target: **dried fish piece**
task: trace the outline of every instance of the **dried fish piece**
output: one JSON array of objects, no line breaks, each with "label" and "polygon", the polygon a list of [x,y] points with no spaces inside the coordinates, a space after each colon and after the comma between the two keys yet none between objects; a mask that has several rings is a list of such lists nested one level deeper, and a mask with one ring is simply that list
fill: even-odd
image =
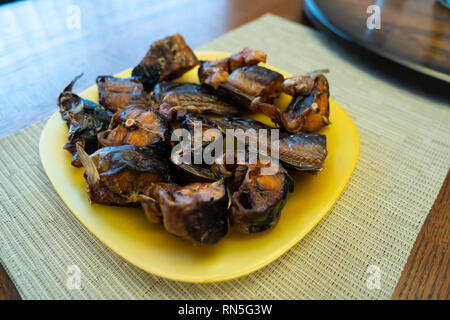
[{"label": "dried fish piece", "polygon": [[85,170],[84,176],[87,182],[87,190],[90,202],[107,205],[128,206],[139,206],[139,194],[143,193],[150,184],[154,182],[171,182],[168,164],[165,155],[161,149],[153,146],[141,147],[130,145],[107,147],[98,150],[90,156],[77,143],[77,150]]},{"label": "dried fish piece", "polygon": [[199,62],[193,52],[180,34],[176,34],[152,43],[149,50],[139,64],[133,69],[132,74],[134,76],[140,77],[146,91],[150,92],[157,83],[164,80],[170,80],[178,77],[199,64]]},{"label": "dried fish piece", "polygon": [[[235,152],[229,151],[221,156],[223,158],[218,158],[216,162],[211,165],[211,171],[218,177],[225,179],[227,187],[229,190],[231,195],[238,190],[242,183],[245,177],[246,173],[248,169],[248,155],[243,152]],[[244,159],[239,163],[238,159]],[[226,159],[233,159],[231,162]]]},{"label": "dried fish piece", "polygon": [[71,92],[75,83],[82,75],[82,74],[73,79],[58,97],[57,101],[62,119],[65,121],[69,130],[68,141],[63,147],[73,155],[72,161],[72,165],[80,168],[81,164],[76,148],[76,143],[79,143],[84,150],[89,154],[95,152],[99,147],[97,137],[98,133],[108,128],[112,116],[112,112],[97,104],[89,100],[84,99],[77,95]]},{"label": "dried fish piece", "polygon": [[234,101],[240,106],[245,108],[252,112],[270,111],[276,121],[280,120],[279,110],[273,105],[274,110],[270,110],[266,107],[262,111],[259,103],[269,103],[280,95],[284,77],[279,73],[270,69],[256,65],[260,62],[266,62],[266,54],[262,51],[245,48],[241,52],[224,59],[209,61],[203,61],[199,69],[199,78],[201,83],[207,84],[218,90],[223,95],[228,97]]},{"label": "dried fish piece", "polygon": [[238,116],[241,114],[240,109],[221,97],[218,93],[214,91],[194,83],[176,83],[162,82],[157,84],[152,95],[155,105],[163,117],[170,121],[173,119],[183,119],[187,114],[192,113],[202,114],[206,113],[224,116]]},{"label": "dried fish piece", "polygon": [[113,115],[109,129],[98,134],[98,138],[99,142],[102,147],[109,146],[116,146],[129,144],[144,147],[150,145],[156,145],[168,151],[171,147],[170,142],[171,134],[171,130],[166,120],[157,112],[142,105],[134,105],[122,112]]},{"label": "dried fish piece", "polygon": [[217,125],[215,120],[209,118],[203,115],[195,114],[189,114],[184,120],[179,127],[185,129],[190,133],[192,139],[191,144],[192,148],[196,147],[194,143],[195,132],[196,126],[195,128],[196,123],[200,132],[196,133],[200,136],[202,140],[201,147],[205,147],[216,140],[218,134],[222,135],[218,129]]},{"label": "dried fish piece", "polygon": [[225,83],[229,75],[235,70],[242,67],[256,65],[260,62],[266,62],[267,55],[263,51],[250,49],[247,47],[241,51],[223,59],[216,60],[202,61],[198,71],[198,75],[201,83],[209,85],[218,90],[220,84]]},{"label": "dried fish piece", "polygon": [[306,131],[311,132],[315,131],[329,124],[329,87],[328,82],[325,76],[318,72],[313,72],[306,75],[299,76],[288,79],[283,83],[283,88],[286,93],[291,94],[294,98],[285,111],[281,115],[281,121],[284,128],[290,132],[297,133]]},{"label": "dried fish piece", "polygon": [[256,98],[259,97],[262,102],[269,102],[278,97],[281,92],[281,88],[284,78],[280,73],[261,66],[251,66],[249,67],[245,67],[239,68],[232,72],[225,82],[220,86],[221,90],[224,90],[230,97],[241,105],[246,106],[250,106],[251,102]]},{"label": "dried fish piece", "polygon": [[280,217],[281,211],[285,205],[287,196],[291,183],[285,173],[281,173],[274,175],[260,175],[261,167],[250,165],[243,182],[238,191],[233,194],[230,210],[230,224],[243,233],[252,233],[261,232],[273,228],[278,222]]},{"label": "dried fish piece", "polygon": [[281,123],[281,111],[276,107],[270,103],[273,99],[277,98],[280,94],[283,81],[283,76],[277,72],[260,66],[252,66],[250,67],[244,67],[236,69],[227,79],[225,83],[220,84],[219,90],[223,95],[228,97],[234,101],[240,106],[254,113],[262,113],[270,117],[275,124]]},{"label": "dried fish piece", "polygon": [[[277,144],[278,150],[278,156],[280,161],[293,167],[298,170],[303,171],[322,170],[325,159],[327,155],[326,136],[312,133],[292,134],[279,130],[279,139],[273,142]],[[268,154],[272,151],[271,138],[270,133],[272,128],[258,121],[247,119],[225,119],[216,120],[217,125],[223,130],[230,129],[236,130],[241,129],[247,132],[248,144],[254,146],[260,146],[260,150],[267,150]],[[268,130],[267,141],[260,141],[259,136],[257,132],[262,129]],[[255,135],[248,129],[254,129]],[[239,139],[243,138],[239,136],[235,137]]]},{"label": "dried fish piece", "polygon": [[315,171],[323,169],[325,159],[328,153],[326,143],[326,136],[312,133],[304,133],[300,134],[293,134],[279,139],[279,156],[281,161],[291,166],[300,171]]},{"label": "dried fish piece", "polygon": [[320,70],[316,70],[302,75],[295,76],[288,78],[283,82],[282,89],[285,93],[294,97],[300,96],[304,96],[308,95],[313,91],[317,77],[324,77],[324,74],[330,71],[327,69]]},{"label": "dried fish piece", "polygon": [[140,200],[145,211],[149,221],[153,223],[163,223],[166,230],[172,234],[195,243],[201,243],[212,244],[216,243],[225,236],[228,230],[227,212],[228,202],[228,197],[223,179],[212,183],[195,183],[185,186],[179,186],[174,184],[154,183],[140,196]]},{"label": "dried fish piece", "polygon": [[262,169],[273,165],[272,160],[267,159],[263,162],[259,160],[254,164],[247,162],[243,164],[228,165],[224,158],[221,164],[214,164],[212,167],[213,171],[223,174],[227,179],[227,183],[230,187],[230,191],[233,192],[229,214],[230,224],[242,233],[255,233],[264,231],[273,228],[278,222],[280,217],[281,211],[285,205],[288,192],[293,190],[293,181],[281,165],[277,163],[278,169],[275,173],[270,175],[264,174]]},{"label": "dried fish piece", "polygon": [[[317,130],[329,124],[329,86],[326,77],[319,71],[312,72],[305,75],[293,77],[283,81],[282,75],[269,69],[259,66],[237,68],[219,87],[222,92],[240,105],[247,107],[252,113],[262,113],[269,117],[277,127],[283,128],[291,133],[312,132]],[[278,96],[282,90],[288,94],[293,95],[293,98],[287,109],[283,111],[272,104],[272,100]]]},{"label": "dried fish piece", "polygon": [[129,106],[138,104],[145,105],[149,105],[150,102],[145,91],[143,85],[139,79],[135,77],[125,78],[117,78],[110,76],[98,76],[96,80],[99,96],[99,103],[114,113],[118,112],[122,112]]},{"label": "dried fish piece", "polygon": [[[212,143],[216,142],[216,139],[223,136],[217,127],[215,121],[205,116],[196,114],[189,114],[181,124],[180,128],[187,130],[190,134],[190,146],[188,150],[180,149],[179,152],[172,152],[171,160],[179,170],[180,174],[179,176],[180,180],[183,184],[195,182],[215,181],[219,178],[209,169],[209,165],[205,163],[201,163],[195,164],[195,154],[199,152],[202,156],[206,147],[210,146],[211,150],[211,156],[216,157],[214,146]],[[188,163],[183,162],[185,152],[189,153],[188,157],[189,159]],[[201,143],[195,143],[195,138],[201,139]]]},{"label": "dried fish piece", "polygon": [[151,97],[153,101],[155,106],[159,106],[162,102],[164,98],[167,94],[168,93],[174,90],[179,87],[181,87],[177,90],[189,91],[194,91],[197,86],[196,84],[187,82],[178,82],[166,81],[162,81],[158,83],[157,83],[154,88],[151,94]]},{"label": "dried fish piece", "polygon": [[177,171],[179,172],[178,178],[178,182],[183,185],[184,185],[196,182],[205,182],[216,181],[219,177],[206,166],[198,165],[190,163],[188,164],[182,162],[180,163],[175,163],[171,157],[171,162],[176,164],[176,168],[181,169]]}]

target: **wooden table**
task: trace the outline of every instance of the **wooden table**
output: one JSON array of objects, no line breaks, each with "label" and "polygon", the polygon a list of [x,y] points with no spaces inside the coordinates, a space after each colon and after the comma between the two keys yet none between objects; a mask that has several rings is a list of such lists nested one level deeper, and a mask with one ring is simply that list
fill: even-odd
[{"label": "wooden table", "polygon": [[[86,71],[77,88],[87,88],[98,74],[112,74],[135,64],[149,46],[149,39],[158,39],[173,33],[181,32],[192,47],[196,47],[213,39],[226,32],[269,12],[312,27],[303,12],[303,0],[256,0],[252,1],[232,0],[197,0],[153,1],[145,0],[127,1],[113,0],[96,1],[80,0],[75,2],[80,10],[80,28],[68,29],[67,20],[78,9],[69,7],[75,3],[69,0],[40,0],[14,3],[0,6],[0,69],[2,73],[0,80],[0,137],[8,135],[50,115],[56,110],[55,99],[70,79],[81,70]],[[449,230],[449,195],[450,175],[448,175],[440,193],[418,237],[393,296],[394,299],[449,299],[448,267],[449,255],[447,250]],[[19,294],[3,268],[0,265],[0,299],[21,299]]]}]

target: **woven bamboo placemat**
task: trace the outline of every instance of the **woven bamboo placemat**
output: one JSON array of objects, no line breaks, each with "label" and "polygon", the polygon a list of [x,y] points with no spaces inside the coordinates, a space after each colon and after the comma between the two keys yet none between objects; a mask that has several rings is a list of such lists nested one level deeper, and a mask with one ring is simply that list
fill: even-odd
[{"label": "woven bamboo placemat", "polygon": [[[24,299],[84,299],[88,298],[107,299],[181,299],[322,298],[363,299],[390,298],[418,233],[437,195],[450,163],[450,110],[445,104],[395,87],[380,75],[372,74],[319,34],[312,30],[271,15],[267,15],[224,36],[198,49],[211,50],[236,51],[245,46],[261,49],[268,53],[268,63],[295,74],[326,67],[331,69],[329,76],[332,97],[344,107],[358,125],[361,141],[361,153],[354,174],[340,198],[325,218],[304,239],[278,260],[251,275],[227,282],[211,284],[188,284],[163,279],[139,270],[113,253],[85,229],[73,216],[60,199],[47,178],[39,160],[38,141],[44,122],[38,123],[0,141],[0,260]],[[68,268],[73,265],[79,266],[81,273],[81,288],[67,288]],[[374,275],[380,275],[379,288],[374,280]]]}]

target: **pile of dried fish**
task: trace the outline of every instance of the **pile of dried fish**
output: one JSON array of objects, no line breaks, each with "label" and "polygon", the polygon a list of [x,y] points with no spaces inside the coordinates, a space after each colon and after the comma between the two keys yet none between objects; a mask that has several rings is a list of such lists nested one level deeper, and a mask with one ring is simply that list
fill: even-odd
[{"label": "pile of dried fish", "polygon": [[[267,55],[263,51],[246,48],[224,59],[200,62],[180,34],[176,34],[151,44],[149,51],[134,69],[130,78],[117,78],[110,76],[99,76],[97,80],[99,104],[82,98],[71,91],[80,74],[61,93],[57,101],[61,115],[69,130],[68,140],[64,147],[73,155],[72,165],[84,167],[88,196],[91,203],[119,206],[141,206],[149,222],[163,225],[167,232],[194,243],[214,244],[223,238],[229,230],[228,225],[243,233],[257,233],[273,228],[279,220],[289,192],[293,191],[294,183],[287,170],[317,171],[323,168],[327,152],[325,136],[313,132],[329,124],[329,85],[323,72],[314,72],[286,79],[279,73],[258,64],[266,61]],[[251,113],[261,113],[269,117],[279,130],[274,133],[273,128],[257,121],[240,118]],[[198,65],[199,84],[172,81]],[[283,92],[294,97],[285,111],[280,109],[272,103]],[[171,140],[178,129],[183,131],[188,137],[182,146]],[[241,150],[224,148],[223,138],[227,141],[236,141],[245,147]],[[207,162],[204,154],[209,154],[214,161]],[[260,132],[270,132],[269,136],[263,136]],[[252,157],[256,152],[256,161]]]}]

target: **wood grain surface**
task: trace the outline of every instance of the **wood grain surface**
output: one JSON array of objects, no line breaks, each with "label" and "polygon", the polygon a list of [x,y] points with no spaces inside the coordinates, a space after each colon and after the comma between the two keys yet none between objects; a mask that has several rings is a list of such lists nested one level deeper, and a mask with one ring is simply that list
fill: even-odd
[{"label": "wood grain surface", "polygon": [[113,74],[135,65],[146,52],[151,42],[177,32],[182,34],[190,46],[195,48],[227,32],[268,12],[276,14],[295,21],[304,22],[302,2],[297,0],[283,0],[275,2],[271,0],[246,1],[234,0],[169,0],[165,1],[147,0],[122,1],[118,0],[98,0],[94,1],[82,0],[75,2],[80,12],[80,29],[69,29],[73,2],[69,0],[40,0],[11,3],[0,7],[0,28],[1,32],[0,51],[0,102],[0,137],[10,134],[37,121],[48,117],[56,111],[56,98],[74,75],[84,71],[84,76],[78,81],[75,90],[79,90],[89,87],[100,74]]},{"label": "wood grain surface", "polygon": [[0,300],[19,300],[20,296],[16,288],[4,269],[0,264]]},{"label": "wood grain surface", "polygon": [[[181,32],[191,46],[195,47],[212,40],[224,33],[269,12],[312,27],[303,12],[303,0],[255,0],[251,1],[233,0],[169,0],[165,1],[147,0],[123,1],[117,0],[77,1],[76,5],[80,8],[80,29],[69,29],[66,24],[73,0],[39,0],[18,2],[0,6],[0,69],[2,73],[0,80],[0,137],[8,135],[49,116],[57,109],[55,102],[57,96],[75,74],[84,71],[84,77],[78,82],[76,90],[80,91],[91,85],[97,75],[115,73],[136,64],[147,50],[149,43],[172,33]],[[418,299],[448,299],[448,253],[447,248],[450,226],[448,215],[450,205],[448,201],[449,176],[421,231],[393,297],[397,299],[413,298]],[[19,294],[4,269],[0,265],[0,299],[20,299]],[[448,237],[433,237],[436,232]]]},{"label": "wood grain surface", "polygon": [[450,170],[443,185],[430,213],[427,217],[415,243],[392,297],[392,299],[437,299],[448,300],[450,296],[450,254],[448,247],[450,240],[449,224],[450,218]]},{"label": "wood grain surface", "polygon": [[[362,0],[342,0],[338,1],[318,0],[306,0],[306,11],[309,17],[317,21],[323,27],[338,36],[367,48],[377,53],[422,72],[450,81],[450,11],[436,1],[426,0],[386,0],[382,1]],[[376,3],[380,9],[379,29],[367,29],[367,20],[373,11],[367,12],[367,8]]]}]

